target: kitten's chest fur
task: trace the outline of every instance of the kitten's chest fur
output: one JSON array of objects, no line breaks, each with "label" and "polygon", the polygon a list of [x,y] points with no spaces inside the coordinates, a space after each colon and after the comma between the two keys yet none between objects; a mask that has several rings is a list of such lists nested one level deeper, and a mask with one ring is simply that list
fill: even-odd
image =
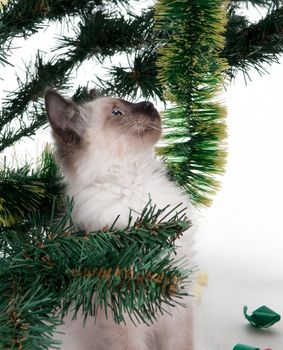
[{"label": "kitten's chest fur", "polygon": [[142,211],[149,201],[158,208],[163,208],[169,204],[173,207],[181,203],[185,206],[189,205],[187,199],[182,190],[173,184],[167,177],[160,162],[153,158],[148,158],[144,159],[129,159],[123,162],[113,161],[108,163],[107,160],[99,167],[92,168],[90,165],[84,169],[84,174],[70,181],[67,189],[69,196],[74,197],[75,202],[73,214],[75,222],[82,228],[89,231],[100,229],[107,225],[111,225],[118,216],[117,227],[123,227],[127,226],[129,218],[130,210],[133,217],[137,217]]}]

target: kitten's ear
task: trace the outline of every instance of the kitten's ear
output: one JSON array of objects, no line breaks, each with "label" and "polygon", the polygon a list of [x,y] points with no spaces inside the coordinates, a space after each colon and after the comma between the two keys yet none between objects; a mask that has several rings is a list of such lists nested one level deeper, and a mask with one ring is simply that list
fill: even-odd
[{"label": "kitten's ear", "polygon": [[71,100],[67,100],[55,91],[51,89],[46,90],[44,95],[45,99],[45,103],[48,119],[51,126],[53,130],[55,137],[60,139],[65,142],[78,142],[84,134],[86,127],[85,123],[80,113],[78,106]]},{"label": "kitten's ear", "polygon": [[102,91],[94,88],[92,89],[91,89],[89,93],[91,100],[93,100],[99,97],[102,97],[103,95]]}]

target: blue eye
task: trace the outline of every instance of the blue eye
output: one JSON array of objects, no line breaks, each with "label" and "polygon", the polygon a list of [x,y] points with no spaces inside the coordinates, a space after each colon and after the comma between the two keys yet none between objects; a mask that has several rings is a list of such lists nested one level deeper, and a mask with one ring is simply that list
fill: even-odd
[{"label": "blue eye", "polygon": [[113,109],[112,111],[112,115],[115,116],[119,116],[124,115],[124,112],[121,110],[117,109]]}]

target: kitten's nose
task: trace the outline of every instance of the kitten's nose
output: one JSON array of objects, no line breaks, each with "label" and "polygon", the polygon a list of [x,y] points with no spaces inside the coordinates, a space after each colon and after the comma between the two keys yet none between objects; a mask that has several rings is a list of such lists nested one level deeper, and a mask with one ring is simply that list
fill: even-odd
[{"label": "kitten's nose", "polygon": [[144,101],[132,105],[134,105],[134,110],[136,113],[140,113],[148,117],[153,120],[157,118],[160,118],[159,114],[155,108],[153,103],[152,103],[148,101]]},{"label": "kitten's nose", "polygon": [[154,106],[151,102],[147,101],[142,101],[144,102],[140,102],[136,104],[136,109],[139,110],[147,112],[151,112],[149,111],[154,110]]},{"label": "kitten's nose", "polygon": [[146,102],[142,102],[144,103],[145,107],[147,110],[154,109],[154,107],[153,103],[149,102],[150,101],[144,101]]}]

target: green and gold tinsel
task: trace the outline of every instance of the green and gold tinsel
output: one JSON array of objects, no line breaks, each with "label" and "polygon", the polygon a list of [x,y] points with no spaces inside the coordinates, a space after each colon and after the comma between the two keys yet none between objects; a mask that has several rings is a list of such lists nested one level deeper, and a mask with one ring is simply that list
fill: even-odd
[{"label": "green and gold tinsel", "polygon": [[206,206],[210,204],[212,196],[219,186],[217,175],[223,173],[225,164],[226,153],[225,148],[226,126],[225,122],[226,110],[218,101],[218,95],[223,82],[222,73],[227,67],[226,62],[219,57],[224,45],[223,33],[226,21],[226,8],[222,0],[181,0],[175,1],[159,0],[155,7],[156,30],[163,32],[166,39],[160,46],[157,64],[159,69],[159,79],[164,88],[166,100],[174,105],[164,113],[164,138],[165,144],[159,148],[159,154],[165,157],[168,166],[173,178],[177,182],[188,192],[195,203]]}]

